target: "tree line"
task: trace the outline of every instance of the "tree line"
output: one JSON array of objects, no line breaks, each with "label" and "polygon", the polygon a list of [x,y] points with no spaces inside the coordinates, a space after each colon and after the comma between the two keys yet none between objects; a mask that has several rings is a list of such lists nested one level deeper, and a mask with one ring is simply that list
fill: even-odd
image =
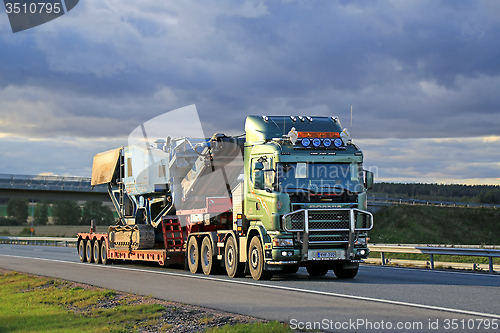
[{"label": "tree line", "polygon": [[29,207],[29,201],[25,199],[9,199],[6,208],[7,217],[3,216],[0,217],[0,225],[7,226],[23,225],[27,224],[28,217],[33,215],[33,219],[34,225],[47,225],[50,216],[53,216],[54,224],[59,225],[89,225],[91,218],[95,220],[97,225],[108,225],[114,222],[113,214],[110,208],[101,202],[85,202],[81,207],[76,201],[61,200],[51,203],[44,200],[36,203],[34,207]]},{"label": "tree line", "polygon": [[480,185],[440,184],[410,183],[390,183],[383,182],[374,184],[373,193],[384,194],[406,198],[412,198],[426,200],[438,200],[490,204],[500,204],[500,185]]}]

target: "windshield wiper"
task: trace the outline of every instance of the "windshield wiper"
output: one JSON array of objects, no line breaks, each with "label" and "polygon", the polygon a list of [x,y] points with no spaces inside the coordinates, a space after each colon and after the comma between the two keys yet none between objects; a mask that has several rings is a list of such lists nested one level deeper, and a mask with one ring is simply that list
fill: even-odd
[{"label": "windshield wiper", "polygon": [[317,192],[311,189],[307,188],[290,188],[288,187],[285,189],[289,190],[287,189],[296,190],[301,190],[307,192],[311,194],[316,194]]}]

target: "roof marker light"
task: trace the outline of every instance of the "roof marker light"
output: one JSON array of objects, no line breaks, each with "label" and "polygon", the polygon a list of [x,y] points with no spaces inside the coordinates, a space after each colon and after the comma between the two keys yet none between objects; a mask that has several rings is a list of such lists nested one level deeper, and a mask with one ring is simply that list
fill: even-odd
[{"label": "roof marker light", "polygon": [[319,147],[321,144],[321,140],[318,138],[314,138],[312,142],[314,147]]},{"label": "roof marker light", "polygon": [[334,116],[331,116],[331,119],[335,122],[337,123],[338,121],[338,117]]},{"label": "roof marker light", "polygon": [[338,138],[337,137],[334,141],[335,148],[336,147],[338,148],[341,147],[343,142],[342,139]]},{"label": "roof marker light", "polygon": [[298,121],[297,120],[297,118],[293,116],[290,116],[291,120],[294,122]]},{"label": "roof marker light", "polygon": [[262,118],[265,119],[263,120],[267,122],[269,119],[267,116],[262,116]]},{"label": "roof marker light", "polygon": [[304,147],[308,147],[310,145],[311,141],[311,140],[307,138],[303,138],[301,141],[301,143]]},{"label": "roof marker light", "polygon": [[306,119],[310,122],[314,121],[313,120],[313,118],[309,116],[306,116]]},{"label": "roof marker light", "polygon": [[299,120],[302,122],[306,121],[304,120],[306,119],[302,116],[298,116]]}]

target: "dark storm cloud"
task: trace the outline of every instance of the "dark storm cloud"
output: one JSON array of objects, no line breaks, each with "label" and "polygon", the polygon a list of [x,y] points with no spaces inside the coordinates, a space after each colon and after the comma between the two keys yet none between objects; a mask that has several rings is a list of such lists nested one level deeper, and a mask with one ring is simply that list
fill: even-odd
[{"label": "dark storm cloud", "polygon": [[[105,5],[85,4],[86,16],[97,18],[95,27],[73,26],[62,33],[26,36],[23,44],[4,42],[9,49],[5,56],[8,61],[0,66],[1,84],[30,85],[49,88],[57,93],[81,96],[103,102],[102,107],[86,108],[82,105],[65,105],[64,111],[73,115],[103,116],[119,120],[124,118],[139,121],[184,104],[197,103],[202,117],[210,127],[214,115],[238,114],[237,120],[242,120],[250,112],[282,113],[275,100],[286,99],[286,110],[293,113],[323,105],[331,114],[345,113],[354,104],[359,119],[370,119],[370,126],[361,127],[362,137],[383,137],[387,134],[397,137],[415,137],[423,131],[429,136],[455,136],[447,127],[460,128],[461,132],[471,136],[480,134],[498,134],[493,127],[485,124],[498,124],[498,81],[487,87],[488,78],[496,77],[500,69],[498,60],[500,21],[491,14],[495,2],[408,1],[404,2],[297,1],[277,2],[256,3],[235,14],[238,5],[228,1],[211,8],[212,3],[203,4],[195,2],[185,5],[141,6],[128,3],[121,8],[117,3]],[[161,87],[167,87],[183,97],[176,102],[166,101],[166,107],[160,110],[147,102]],[[457,113],[469,114],[478,112],[492,115],[487,122],[480,117],[475,119],[476,126],[464,126],[462,118],[451,126],[429,126],[429,118],[433,124],[453,123]],[[122,100],[126,105],[134,99],[147,101],[136,112],[127,107],[116,110],[106,104],[108,98]],[[477,83],[473,94],[461,91],[469,86],[468,79]],[[430,95],[421,84],[445,94]],[[172,20],[171,24],[161,21],[161,14]],[[38,47],[32,54],[30,41],[37,43]],[[83,13],[77,19],[78,24],[84,24]],[[232,128],[231,122],[222,122],[225,127]],[[457,93],[448,101],[446,94]]]},{"label": "dark storm cloud", "polygon": [[[245,117],[250,114],[287,114],[338,115],[345,127],[350,127],[350,107],[354,107],[353,137],[364,139],[458,138],[500,135],[500,17],[500,4],[496,1],[241,1],[220,0],[194,1],[187,0],[182,2],[134,1],[83,1],[70,13],[45,25],[36,33],[0,34],[0,135],[48,140],[71,136],[84,140],[124,138],[140,124],[165,112],[196,103],[206,137],[218,131],[237,135],[243,133]],[[0,30],[9,30],[7,19],[0,16]]]}]

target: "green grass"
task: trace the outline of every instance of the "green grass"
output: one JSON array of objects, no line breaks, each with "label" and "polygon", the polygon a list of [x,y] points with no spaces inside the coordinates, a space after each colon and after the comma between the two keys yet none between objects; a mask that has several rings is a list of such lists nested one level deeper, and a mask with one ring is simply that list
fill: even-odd
[{"label": "green grass", "polygon": [[290,333],[295,331],[290,329],[287,325],[274,321],[275,322],[263,323],[242,324],[230,325],[226,325],[220,328],[216,328],[210,329],[205,332],[209,333],[231,333],[235,332],[242,333],[266,333],[270,332],[277,333]]},{"label": "green grass", "polygon": [[500,237],[500,210],[488,208],[435,207],[431,206],[394,205],[374,214],[374,225],[373,230],[369,232],[370,242],[375,243],[402,244],[429,244],[468,245],[498,245]]},{"label": "green grass", "polygon": [[7,215],[7,205],[0,205],[0,217],[6,217]]},{"label": "green grass", "polygon": [[0,332],[129,332],[137,331],[142,326],[156,323],[165,307],[156,304],[152,305],[119,305],[113,308],[103,309],[92,308],[101,300],[113,296],[115,292],[108,290],[86,290],[82,288],[70,288],[69,283],[49,278],[44,278],[15,273],[0,274],[0,293],[2,297],[0,304]]}]

